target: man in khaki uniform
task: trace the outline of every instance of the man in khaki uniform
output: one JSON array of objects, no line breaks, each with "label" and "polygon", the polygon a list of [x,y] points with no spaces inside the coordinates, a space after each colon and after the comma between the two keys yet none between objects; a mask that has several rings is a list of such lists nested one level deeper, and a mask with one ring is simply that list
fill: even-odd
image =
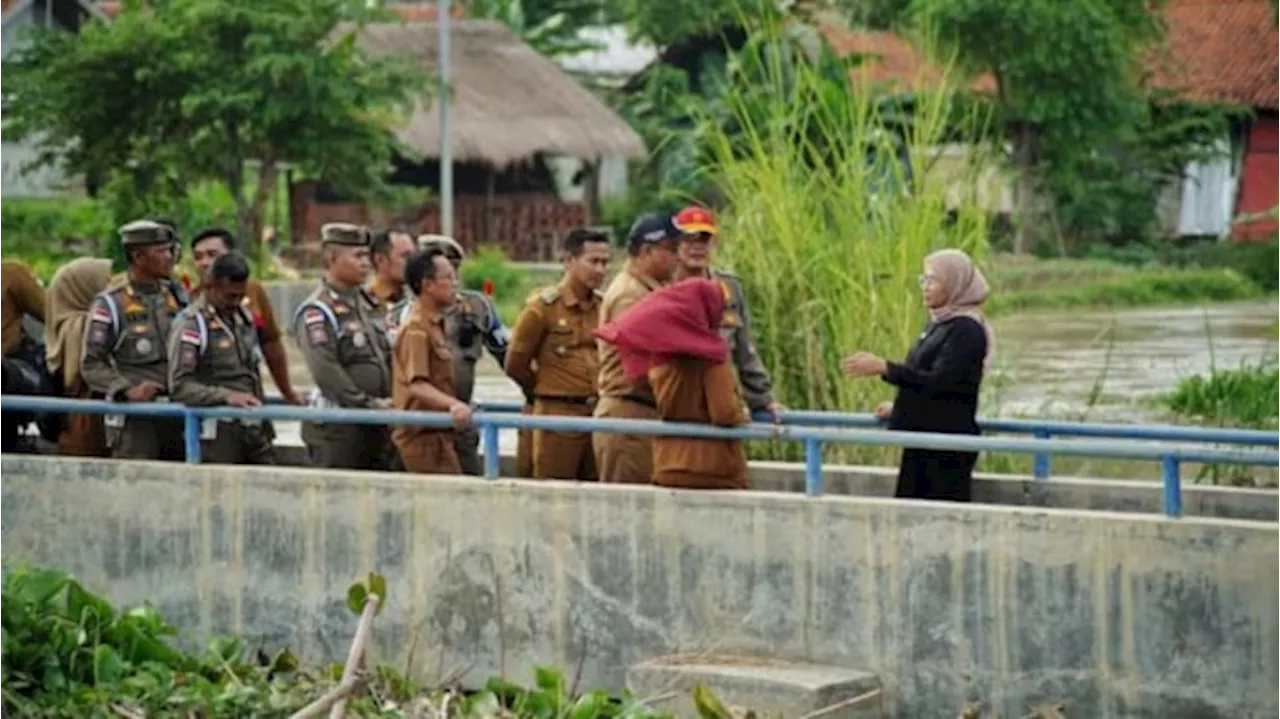
[{"label": "man in khaki uniform", "polygon": [[31,269],[24,263],[6,260],[0,263],[0,333],[2,333],[3,355],[10,356],[18,349],[23,337],[23,318],[28,315],[42,323],[45,321],[45,293]]},{"label": "man in khaki uniform", "polygon": [[[7,261],[0,262],[0,326],[3,336],[4,389],[6,393],[39,393],[52,390],[48,385],[43,348],[25,333],[23,326],[24,317],[28,315],[41,322],[45,323],[45,291],[28,266],[21,262]],[[19,437],[19,430],[35,418],[34,414],[26,412],[4,412],[0,414],[3,426],[0,447],[5,452],[18,451],[23,444]]]},{"label": "man in khaki uniform", "polygon": [[[535,401],[534,414],[542,416],[590,417],[597,400],[598,351],[593,333],[600,321],[598,287],[603,283],[610,258],[610,247],[607,235],[587,230],[574,230],[566,236],[563,249],[565,273],[559,285],[544,289],[527,303],[514,328],[505,366],[508,375]],[[535,431],[533,439],[533,477],[541,479],[572,479],[595,480],[597,476],[590,433]]]},{"label": "man in khaki uniform", "polygon": [[[628,237],[629,258],[619,274],[611,282],[603,297],[599,323],[603,325],[617,318],[648,294],[670,280],[676,268],[676,251],[680,235],[669,214],[651,213],[640,217],[632,227]],[[619,354],[609,343],[598,342],[599,368],[597,385],[600,398],[592,416],[603,418],[658,420],[654,397],[646,378],[633,382],[626,377]],[[651,437],[598,432],[593,434],[593,445],[600,481],[623,483],[650,483],[652,472]]]},{"label": "man in khaki uniform", "polygon": [[[286,401],[292,404],[303,404],[303,400],[293,387],[289,372],[287,354],[275,312],[265,287],[260,281],[250,278],[247,283],[243,306],[257,328],[261,352],[277,388]],[[200,284],[193,293],[197,297],[201,292],[205,275],[216,258],[231,252],[236,248],[236,239],[228,229],[214,227],[202,230],[194,235],[190,244]]]},{"label": "man in khaki uniform", "polygon": [[369,282],[367,289],[379,301],[381,310],[386,311],[407,299],[405,276],[406,262],[416,251],[414,238],[405,231],[394,229],[375,231],[371,242],[370,253],[375,277]]},{"label": "man in khaki uniform", "polygon": [[[119,229],[128,263],[126,276],[110,283],[93,301],[85,334],[81,376],[95,394],[117,402],[169,402],[166,344],[174,318],[189,303],[186,294],[171,277],[178,240],[171,227],[153,221],[141,220],[128,223]],[[115,458],[180,460],[184,459],[183,423],[167,418],[109,416],[104,419],[108,443]]]},{"label": "man in khaki uniform", "polygon": [[[453,348],[457,397],[468,404],[472,401],[475,383],[475,367],[485,349],[502,368],[504,364],[509,340],[509,333],[492,302],[484,293],[460,288],[455,303],[443,309],[446,331]],[[465,426],[454,434],[460,464],[465,475],[479,476],[482,470],[478,454],[479,435],[473,426]],[[463,249],[454,239],[440,235],[422,235],[417,240],[424,250],[435,249],[444,253],[458,274],[465,257]]]},{"label": "man in khaki uniform", "polygon": [[[299,306],[293,320],[294,335],[316,385],[308,399],[308,405],[319,408],[385,409],[391,406],[391,348],[383,313],[378,308],[378,301],[362,287],[369,271],[369,231],[363,226],[332,222],[322,227],[322,245],[327,273],[318,286]],[[367,424],[354,425],[308,422],[302,425],[302,435],[315,465],[328,468],[359,469],[397,469],[399,464],[387,427]]]},{"label": "man in khaki uniform", "polygon": [[[176,320],[168,342],[169,384],[172,399],[187,405],[203,407],[214,406],[257,407],[262,405],[263,390],[260,372],[259,331],[244,304],[250,268],[244,258],[236,254],[222,254],[215,259],[202,278],[203,292]],[[225,464],[274,464],[272,445],[274,434],[269,421],[243,418],[204,421],[202,427],[202,456],[205,462]]]},{"label": "man in khaki uniform", "polygon": [[768,413],[778,422],[785,408],[773,397],[771,380],[751,338],[745,295],[739,278],[730,272],[710,268],[717,237],[717,228],[714,215],[707,209],[692,205],[677,213],[672,221],[683,235],[677,252],[678,266],[675,276],[677,280],[695,276],[711,279],[720,286],[725,300],[725,310],[721,321],[720,334],[726,340],[747,405],[752,413]]},{"label": "man in khaki uniform", "polygon": [[[451,344],[447,336],[444,310],[456,300],[457,278],[452,264],[437,250],[428,250],[411,257],[406,268],[406,279],[418,298],[398,329],[394,349],[393,376],[393,400],[395,408],[408,411],[445,411],[451,414],[456,428],[469,426],[472,408],[458,397],[454,381],[455,364]],[[462,474],[455,446],[454,431],[432,427],[397,426],[393,431],[393,437],[408,472],[437,474]]]}]

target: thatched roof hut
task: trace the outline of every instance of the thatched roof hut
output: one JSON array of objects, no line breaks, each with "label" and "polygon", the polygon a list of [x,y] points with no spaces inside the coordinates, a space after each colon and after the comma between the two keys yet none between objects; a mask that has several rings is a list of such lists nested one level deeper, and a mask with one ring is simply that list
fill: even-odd
[{"label": "thatched roof hut", "polygon": [[[501,169],[540,153],[560,155],[595,161],[608,154],[642,158],[647,152],[642,139],[624,120],[550,60],[536,52],[499,23],[470,19],[451,22],[452,102],[450,109],[454,159],[461,162],[480,162]],[[436,23],[373,23],[361,28],[357,41],[366,51],[407,54],[421,58],[427,69],[436,72],[438,29]],[[401,141],[431,159],[439,157],[439,114],[433,102],[431,107],[417,107],[407,125],[396,131]]]}]

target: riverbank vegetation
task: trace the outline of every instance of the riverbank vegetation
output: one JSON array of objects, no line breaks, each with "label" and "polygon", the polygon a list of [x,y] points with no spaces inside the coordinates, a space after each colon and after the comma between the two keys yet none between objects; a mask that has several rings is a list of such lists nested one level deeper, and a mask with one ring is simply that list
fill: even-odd
[{"label": "riverbank vegetation", "polygon": [[[3,708],[5,717],[152,719],[258,718],[291,717],[338,686],[343,665],[305,667],[289,649],[267,650],[234,638],[216,637],[198,651],[184,650],[176,629],[150,606],[119,609],[60,570],[5,567],[2,592],[3,658]],[[347,717],[489,719],[499,717],[514,719],[660,719],[670,716],[649,708],[635,697],[617,698],[602,690],[582,691],[557,668],[537,668],[532,685],[526,686],[495,676],[480,691],[430,687],[412,677],[410,669],[369,661],[363,684],[345,705]],[[728,712],[715,696],[700,686],[694,692],[704,718],[728,719]],[[355,584],[348,596],[348,607],[358,616],[364,604],[357,589],[366,585]],[[369,586],[382,579],[372,574]]]},{"label": "riverbank vegetation", "polygon": [[1275,430],[1280,402],[1280,372],[1275,358],[1256,363],[1247,363],[1235,369],[1213,369],[1208,374],[1191,376],[1180,380],[1171,393],[1162,398],[1162,403],[1175,412],[1199,423]]}]

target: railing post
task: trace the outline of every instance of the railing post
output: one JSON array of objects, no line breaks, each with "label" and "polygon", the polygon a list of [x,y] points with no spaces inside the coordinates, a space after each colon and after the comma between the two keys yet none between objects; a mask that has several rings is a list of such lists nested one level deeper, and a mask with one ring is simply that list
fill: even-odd
[{"label": "railing post", "polygon": [[805,450],[805,478],[806,494],[810,496],[820,496],[823,492],[821,444],[817,438],[806,438],[804,442]]},{"label": "railing post", "polygon": [[201,464],[201,418],[196,412],[188,409],[183,412],[185,453],[187,463],[196,464]]},{"label": "railing post", "polygon": [[1180,474],[1180,463],[1176,456],[1167,455],[1162,458],[1162,470],[1164,486],[1164,511],[1168,517],[1182,517],[1182,504]]},{"label": "railing post", "polygon": [[484,477],[488,479],[497,479],[500,475],[500,464],[498,427],[493,422],[482,420],[480,424],[480,429],[484,455]]},{"label": "railing post", "polygon": [[[1050,455],[1046,453],[1038,453],[1034,455],[1034,466],[1033,473],[1035,479],[1042,480],[1048,479],[1050,475]],[[1049,432],[1044,430],[1038,430],[1034,432],[1035,439],[1048,440],[1050,437]]]}]

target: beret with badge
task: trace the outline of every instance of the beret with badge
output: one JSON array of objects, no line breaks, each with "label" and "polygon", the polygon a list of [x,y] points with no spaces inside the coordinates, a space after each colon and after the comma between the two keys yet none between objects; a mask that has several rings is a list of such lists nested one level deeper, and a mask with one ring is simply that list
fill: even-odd
[{"label": "beret with badge", "polygon": [[357,247],[367,247],[371,241],[371,234],[368,228],[361,225],[346,223],[327,223],[321,227],[321,245],[335,245]]},{"label": "beret with badge", "polygon": [[122,226],[118,229],[123,245],[127,247],[133,247],[177,242],[177,237],[172,228],[167,225],[150,220],[143,219],[133,221]]}]

